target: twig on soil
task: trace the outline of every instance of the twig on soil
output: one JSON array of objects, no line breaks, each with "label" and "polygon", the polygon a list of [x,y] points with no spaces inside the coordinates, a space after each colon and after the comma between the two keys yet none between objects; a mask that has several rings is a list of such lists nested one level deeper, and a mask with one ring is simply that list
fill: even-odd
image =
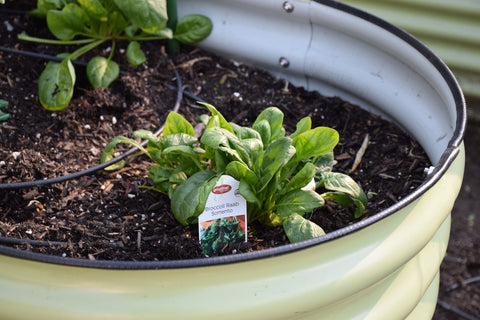
[{"label": "twig on soil", "polygon": [[443,308],[454,313],[459,316],[460,316],[465,319],[470,320],[480,320],[480,319],[465,312],[452,306],[445,302],[440,300],[438,300],[437,303],[439,305]]},{"label": "twig on soil", "polygon": [[450,286],[445,289],[446,292],[450,292],[461,287],[480,281],[480,276],[476,276],[478,277],[474,277],[464,280],[463,279],[460,283],[456,283]]},{"label": "twig on soil", "polygon": [[360,163],[367,148],[369,143],[369,136],[368,132],[365,136],[361,146],[356,155],[355,158],[354,162],[351,169],[349,173],[350,173],[354,172]]}]

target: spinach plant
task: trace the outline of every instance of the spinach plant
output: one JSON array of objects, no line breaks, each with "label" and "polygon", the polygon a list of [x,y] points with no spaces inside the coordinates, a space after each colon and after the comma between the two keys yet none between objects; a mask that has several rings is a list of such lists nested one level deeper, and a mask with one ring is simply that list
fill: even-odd
[{"label": "spinach plant", "polygon": [[[296,242],[320,236],[325,233],[321,227],[303,216],[323,204],[327,198],[345,207],[356,206],[355,217],[359,218],[363,214],[367,201],[366,195],[355,181],[347,175],[332,171],[334,161],[333,150],[340,139],[336,130],[325,127],[311,128],[311,117],[306,117],[299,121],[294,132],[287,136],[283,124],[283,113],[276,107],[267,108],[258,116],[251,127],[243,127],[226,121],[219,111],[209,104],[203,104],[211,111],[211,116],[204,116],[200,119],[206,126],[200,138],[195,137],[193,126],[179,114],[172,112],[167,116],[162,137],[157,137],[147,130],[140,130],[133,132],[135,137],[148,140],[147,148],[143,147],[133,139],[120,136],[113,139],[106,147],[102,155],[102,162],[110,159],[117,143],[128,143],[137,147],[157,163],[150,167],[150,176],[155,185],[153,189],[169,195],[173,212],[177,220],[184,225],[196,223],[198,216],[203,212],[208,195],[221,175],[227,174],[240,181],[239,192],[247,201],[248,218],[250,222],[257,220],[269,226],[282,226],[291,242]],[[313,179],[316,181],[316,191],[303,188]]]},{"label": "spinach plant", "polygon": [[33,14],[46,17],[48,28],[57,39],[53,40],[33,37],[23,33],[19,34],[19,39],[41,43],[63,45],[81,45],[78,49],[71,53],[64,53],[59,55],[63,60],[59,62],[49,62],[39,78],[39,99],[44,108],[54,111],[66,109],[72,97],[76,78],[75,70],[71,61],[76,59],[102,44],[106,42],[111,43],[111,50],[108,57],[98,56],[91,58],[87,65],[87,76],[93,87],[108,87],[119,75],[119,65],[112,59],[117,41],[128,41],[126,56],[129,63],[136,66],[146,62],[146,57],[139,43],[141,41],[167,39],[175,39],[186,44],[191,44],[202,40],[210,34],[212,27],[210,19],[202,15],[187,15],[177,24],[174,32],[166,26],[168,20],[166,0],[39,0]]}]

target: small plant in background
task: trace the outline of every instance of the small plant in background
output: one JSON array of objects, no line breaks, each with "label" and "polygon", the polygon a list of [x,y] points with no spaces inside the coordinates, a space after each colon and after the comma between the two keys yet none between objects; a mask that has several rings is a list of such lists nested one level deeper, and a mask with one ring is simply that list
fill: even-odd
[{"label": "small plant in background", "polygon": [[[193,126],[179,114],[172,112],[167,117],[162,136],[158,137],[145,130],[134,131],[134,137],[148,140],[147,148],[143,148],[139,143],[132,139],[121,136],[116,137],[106,146],[100,161],[105,162],[113,157],[115,146],[119,143],[127,143],[137,147],[155,162],[150,168],[150,176],[155,185],[152,189],[167,194],[171,200],[172,211],[178,221],[184,225],[196,223],[198,217],[204,209],[209,194],[222,174],[229,175],[240,181],[239,192],[247,201],[248,222],[259,221],[268,226],[282,226],[291,242],[296,242],[317,237],[325,233],[320,227],[303,216],[316,208],[324,205],[325,199],[330,199],[345,207],[356,205],[355,218],[359,217],[363,214],[367,201],[366,195],[354,180],[347,175],[333,171],[333,150],[339,140],[338,133],[333,129],[325,127],[311,128],[311,120],[308,116],[299,121],[295,132],[288,137],[283,126],[283,113],[276,107],[267,108],[259,115],[251,127],[243,127],[228,122],[212,105],[204,104],[211,111],[211,116],[203,115],[200,121],[206,126],[200,138],[196,138]],[[316,189],[323,193],[305,188],[314,178],[316,182]]]},{"label": "small plant in background", "polygon": [[[2,111],[0,111],[0,121],[4,121],[10,118],[10,114]],[[7,101],[0,99],[0,109],[1,109],[8,106],[9,105],[8,101]]]},{"label": "small plant in background", "polygon": [[174,32],[166,26],[168,20],[166,0],[39,0],[36,9],[31,12],[37,16],[45,17],[49,30],[58,40],[54,40],[32,37],[24,33],[19,35],[19,39],[29,41],[49,44],[64,45],[82,45],[78,49],[71,53],[60,54],[61,62],[49,62],[39,78],[39,100],[45,109],[54,111],[66,109],[73,95],[76,76],[72,61],[87,53],[96,47],[106,42],[111,42],[111,49],[108,57],[98,56],[91,58],[87,65],[87,76],[93,87],[108,87],[119,75],[119,65],[112,59],[117,41],[128,41],[126,56],[129,63],[135,66],[145,63],[146,59],[139,42],[152,40],[171,39],[187,44],[192,44],[202,40],[208,36],[212,29],[212,24],[209,18],[201,15],[188,15],[176,24]]}]

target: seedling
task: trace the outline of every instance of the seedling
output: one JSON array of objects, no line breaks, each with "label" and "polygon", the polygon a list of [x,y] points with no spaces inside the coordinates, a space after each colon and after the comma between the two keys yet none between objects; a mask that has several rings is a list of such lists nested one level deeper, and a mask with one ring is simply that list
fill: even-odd
[{"label": "seedling", "polygon": [[175,33],[166,26],[168,18],[166,0],[56,0],[40,0],[33,14],[46,17],[48,28],[58,40],[53,40],[33,37],[23,33],[19,34],[19,39],[34,42],[59,45],[82,45],[72,53],[65,53],[58,55],[64,59],[60,62],[49,62],[40,76],[38,85],[40,102],[45,109],[53,111],[62,110],[67,107],[73,95],[76,76],[72,61],[92,50],[105,42],[111,43],[111,49],[108,57],[98,56],[91,58],[87,65],[87,76],[93,87],[108,87],[119,75],[119,65],[112,60],[117,41],[125,41],[129,43],[126,52],[127,59],[130,64],[136,66],[146,62],[146,56],[142,50],[139,42],[146,41],[168,39],[174,39],[186,44],[192,44],[202,40],[208,36],[212,29],[212,24],[209,18],[201,15],[187,15],[177,24]]},{"label": "seedling", "polygon": [[[291,242],[296,242],[324,235],[322,228],[303,216],[318,207],[323,206],[326,199],[330,199],[345,207],[356,206],[355,217],[359,218],[363,214],[367,201],[365,194],[355,181],[347,175],[333,171],[333,150],[339,139],[338,133],[333,129],[325,127],[311,128],[311,120],[308,116],[299,121],[295,132],[287,137],[283,124],[283,113],[276,107],[267,108],[259,115],[251,127],[243,127],[227,122],[217,109],[205,103],[212,116],[202,116],[201,121],[206,125],[201,138],[195,137],[193,126],[179,114],[172,112],[167,116],[162,137],[157,137],[147,130],[140,130],[133,132],[135,137],[148,140],[147,148],[143,147],[133,139],[120,136],[113,139],[106,147],[101,158],[102,162],[110,160],[117,143],[128,143],[137,147],[157,163],[150,167],[150,176],[155,185],[152,189],[169,195],[173,213],[178,221],[184,225],[195,223],[204,209],[207,198],[221,175],[228,175],[239,181],[239,193],[247,200],[248,222],[259,221],[270,226],[282,226]],[[322,193],[304,187],[313,180],[317,181],[316,188]]]},{"label": "seedling", "polygon": [[[10,118],[10,114],[0,111],[0,121],[4,121]],[[8,101],[2,100],[0,98],[0,109],[8,106]]]}]

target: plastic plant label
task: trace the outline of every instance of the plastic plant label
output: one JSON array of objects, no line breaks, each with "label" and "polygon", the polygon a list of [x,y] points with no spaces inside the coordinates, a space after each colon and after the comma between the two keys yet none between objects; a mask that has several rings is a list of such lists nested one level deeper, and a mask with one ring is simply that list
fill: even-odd
[{"label": "plastic plant label", "polygon": [[314,191],[316,186],[316,183],[314,178],[312,178],[312,180],[305,186],[300,189],[305,190],[310,190]]},{"label": "plastic plant label", "polygon": [[209,195],[203,212],[198,216],[199,239],[203,254],[209,256],[218,253],[227,246],[239,244],[247,241],[247,204],[245,199],[238,193],[239,181],[228,175],[222,175]]}]

